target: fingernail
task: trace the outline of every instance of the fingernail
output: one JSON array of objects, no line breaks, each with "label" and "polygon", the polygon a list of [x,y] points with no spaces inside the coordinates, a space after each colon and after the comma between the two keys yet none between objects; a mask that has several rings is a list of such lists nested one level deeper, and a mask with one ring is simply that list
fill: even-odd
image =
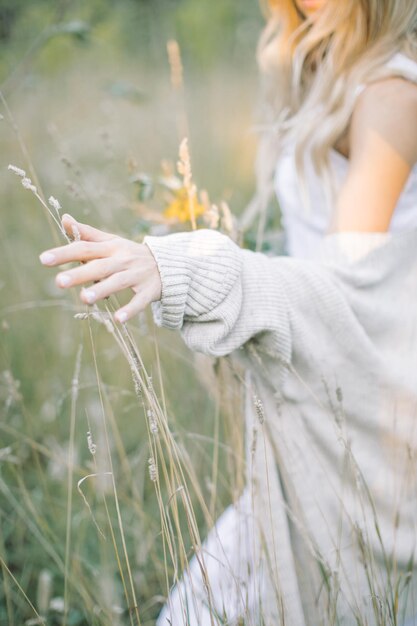
[{"label": "fingernail", "polygon": [[96,297],[96,293],[94,291],[90,290],[84,290],[83,292],[83,296],[87,302],[87,303],[91,304],[95,301]]},{"label": "fingernail", "polygon": [[124,311],[120,311],[115,314],[116,320],[122,323],[126,322],[127,318],[128,317],[126,312]]},{"label": "fingernail", "polygon": [[62,287],[66,287],[70,285],[71,281],[71,277],[69,275],[63,274],[57,276],[57,280],[58,284]]},{"label": "fingernail", "polygon": [[49,252],[43,252],[39,257],[40,260],[42,264],[47,265],[52,264],[55,260],[55,255]]}]

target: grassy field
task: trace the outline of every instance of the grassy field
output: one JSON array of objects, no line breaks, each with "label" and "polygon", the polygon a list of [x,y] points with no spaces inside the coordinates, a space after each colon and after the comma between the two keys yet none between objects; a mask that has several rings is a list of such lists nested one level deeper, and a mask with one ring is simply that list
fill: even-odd
[{"label": "grassy field", "polygon": [[[261,20],[256,2],[246,1],[212,9],[210,3],[171,3],[121,2],[116,8],[103,1],[84,4],[40,2],[14,5],[19,10],[2,41],[1,163],[0,386],[0,625],[19,626],[23,624],[152,624],[174,575],[174,563],[180,569],[207,528],[241,488],[243,451],[239,385],[225,364],[188,352],[177,333],[155,328],[149,309],[123,332],[107,327],[99,313],[85,319],[86,307],[79,302],[76,291],[64,294],[54,284],[55,272],[41,267],[38,253],[64,240],[43,206],[7,168],[10,163],[26,170],[43,198],[53,195],[75,218],[140,241],[146,232],[161,233],[190,228],[190,222],[168,226],[161,217],[170,198],[158,185],[155,197],[145,199],[147,175],[156,179],[164,168],[175,169],[179,143],[187,130],[195,183],[208,190],[214,202],[227,201],[234,213],[239,214],[252,193],[255,137],[251,131],[257,84],[254,48]],[[165,43],[176,36],[183,51],[184,81],[181,89],[173,89]],[[104,313],[113,311],[112,299],[98,307]]]}]

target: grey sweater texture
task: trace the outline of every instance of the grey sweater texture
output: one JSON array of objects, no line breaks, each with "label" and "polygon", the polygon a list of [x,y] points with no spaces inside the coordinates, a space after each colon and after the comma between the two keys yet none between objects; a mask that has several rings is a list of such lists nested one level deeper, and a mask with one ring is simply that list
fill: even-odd
[{"label": "grey sweater texture", "polygon": [[[316,261],[269,255],[238,247],[229,237],[215,230],[204,229],[161,236],[145,236],[144,241],[155,257],[162,280],[162,299],[151,304],[156,325],[179,331],[189,349],[218,357],[229,355],[247,367],[246,404],[247,480],[254,504],[260,562],[269,575],[259,592],[263,623],[308,626],[339,624],[394,624],[417,613],[417,432],[417,229],[399,233],[349,233],[326,235]],[[394,602],[398,602],[400,620],[392,621]],[[254,397],[262,402],[262,420],[256,407]],[[256,431],[258,444],[255,450],[252,442]],[[367,620],[358,623],[358,614]]]}]

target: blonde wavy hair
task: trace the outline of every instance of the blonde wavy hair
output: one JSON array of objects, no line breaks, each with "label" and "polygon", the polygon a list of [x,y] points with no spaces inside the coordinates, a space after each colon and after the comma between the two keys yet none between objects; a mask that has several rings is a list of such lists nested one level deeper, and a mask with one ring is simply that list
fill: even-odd
[{"label": "blonde wavy hair", "polygon": [[304,19],[293,0],[260,0],[266,19],[266,24],[258,42],[257,58],[263,79],[261,87],[260,136],[255,167],[257,179],[257,192],[240,220],[243,230],[261,213],[257,236],[262,238],[262,229],[265,223],[265,210],[272,192],[272,179],[276,161],[281,151],[288,142],[295,146],[295,158],[304,202],[308,204],[303,155],[309,151],[317,174],[322,177],[329,207],[334,203],[335,193],[329,159],[330,151],[348,126],[353,110],[359,85],[391,76],[403,76],[405,72],[384,66],[395,53],[401,52],[417,62],[417,0],[328,0],[314,15]]}]

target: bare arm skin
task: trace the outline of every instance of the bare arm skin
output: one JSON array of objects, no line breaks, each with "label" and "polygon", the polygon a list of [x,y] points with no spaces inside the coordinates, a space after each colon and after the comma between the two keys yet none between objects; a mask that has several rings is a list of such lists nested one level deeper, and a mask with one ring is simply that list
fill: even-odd
[{"label": "bare arm skin", "polygon": [[[403,79],[391,78],[369,86],[358,99],[349,130],[350,163],[347,178],[338,197],[334,222],[329,231],[387,231],[393,211],[413,165],[417,160],[417,86]],[[115,316],[118,321],[125,322],[152,302],[161,299],[162,287],[158,267],[149,247],[77,222],[67,214],[63,219],[64,228],[72,235],[72,224],[76,226],[82,240],[44,252],[40,257],[43,264],[52,267],[74,262],[84,262],[84,264],[59,273],[56,277],[56,284],[63,289],[88,283],[95,283],[81,291],[82,302],[90,304],[127,288],[131,288],[135,294],[129,303],[116,312]]]},{"label": "bare arm skin", "polygon": [[412,167],[417,161],[417,85],[400,78],[390,78],[369,85],[359,97],[353,114],[348,136],[349,148],[349,168],[347,178],[339,193],[334,220],[328,232],[343,231],[383,232],[388,230],[391,218],[399,197],[405,185]]}]

